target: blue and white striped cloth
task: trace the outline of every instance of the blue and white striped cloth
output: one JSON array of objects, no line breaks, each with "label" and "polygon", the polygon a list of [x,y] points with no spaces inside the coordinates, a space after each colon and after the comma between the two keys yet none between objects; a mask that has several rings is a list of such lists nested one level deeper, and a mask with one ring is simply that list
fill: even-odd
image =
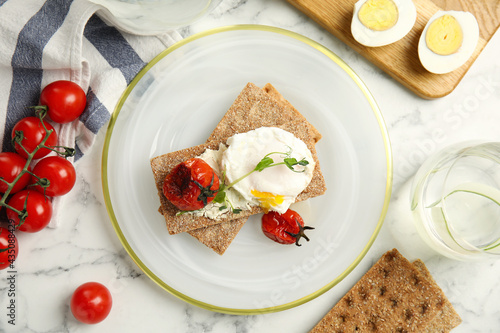
[{"label": "blue and white striped cloth", "polygon": [[[88,106],[79,119],[69,124],[54,126],[59,135],[59,145],[75,147],[77,151],[75,161],[82,157],[92,146],[96,134],[108,121],[117,101],[126,87],[147,62],[164,49],[181,39],[180,35],[174,31],[157,36],[137,36],[118,29],[114,26],[104,22],[98,14],[105,9],[87,0],[0,0],[0,123],[2,151],[13,151],[9,136],[13,126],[20,118],[33,114],[29,106],[37,105],[41,89],[52,81],[63,79],[70,80],[80,85],[87,93]],[[54,208],[59,205],[56,199]]]}]

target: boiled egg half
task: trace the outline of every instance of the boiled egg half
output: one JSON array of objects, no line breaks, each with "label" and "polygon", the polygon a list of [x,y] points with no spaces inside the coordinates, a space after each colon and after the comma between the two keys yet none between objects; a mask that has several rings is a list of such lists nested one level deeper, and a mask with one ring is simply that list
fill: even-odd
[{"label": "boiled egg half", "polygon": [[440,11],[433,15],[426,25],[419,40],[418,49],[419,58],[424,68],[430,72],[437,74],[442,74],[450,72],[456,69],[462,65],[471,57],[475,50],[479,39],[479,28],[476,18],[470,12],[454,11]]},{"label": "boiled egg half", "polygon": [[281,163],[287,157],[292,157],[298,161],[304,159],[310,164],[303,166],[299,165],[293,166],[294,172],[285,165],[279,165],[267,168],[259,172],[253,172],[247,177],[235,184],[233,188],[252,206],[260,206],[266,211],[273,210],[284,214],[291,204],[295,202],[296,198],[308,185],[312,178],[315,165],[312,155],[306,144],[291,133],[282,129],[274,127],[263,127],[244,133],[237,134],[227,140],[227,147],[222,156],[221,166],[225,171],[226,183],[230,183],[251,172],[262,159],[267,155],[276,163]]},{"label": "boiled egg half", "polygon": [[361,44],[371,47],[375,47],[387,45],[396,42],[405,36],[412,28],[416,20],[417,14],[416,8],[414,4],[411,0],[361,0],[355,3],[354,11],[351,26],[351,31],[355,40]]}]

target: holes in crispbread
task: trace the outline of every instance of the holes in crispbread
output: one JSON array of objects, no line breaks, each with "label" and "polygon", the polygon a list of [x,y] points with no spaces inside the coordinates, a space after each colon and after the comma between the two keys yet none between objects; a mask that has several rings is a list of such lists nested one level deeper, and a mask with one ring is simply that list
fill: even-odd
[{"label": "holes in crispbread", "polygon": [[[410,262],[402,261],[396,250],[386,254],[376,269],[370,271],[343,299],[333,316],[329,317],[335,324],[329,332],[335,333],[382,332],[404,333],[433,331],[429,325],[438,315],[440,311],[444,313],[442,307],[446,305],[446,299],[434,286],[426,271],[417,264],[413,265],[418,269],[413,269]],[[325,332],[325,330],[320,330],[316,332]]]},{"label": "holes in crispbread", "polygon": [[359,295],[362,301],[363,299],[363,301],[367,300],[369,295],[367,291],[364,287],[361,287],[359,291]]},{"label": "holes in crispbread", "polygon": [[413,274],[412,277],[413,284],[416,286],[419,285],[420,281],[421,283],[419,276],[417,274]]},{"label": "holes in crispbread", "polygon": [[404,317],[406,321],[410,321],[413,317],[413,311],[410,309],[405,309],[404,312]]},{"label": "holes in crispbread", "polygon": [[424,303],[420,305],[421,313],[423,315],[425,314],[430,307],[430,305],[428,303]]},{"label": "holes in crispbread", "polygon": [[354,302],[351,296],[348,296],[345,300],[347,306],[351,308],[352,307],[354,306]]},{"label": "holes in crispbread", "polygon": [[437,301],[437,305],[439,308],[444,306],[444,302],[442,298],[439,298],[438,303]]},{"label": "holes in crispbread", "polygon": [[387,252],[385,256],[384,256],[387,262],[389,262],[393,261],[397,259],[397,252],[395,251],[389,251],[391,252]]},{"label": "holes in crispbread", "polygon": [[399,306],[398,305],[399,301],[395,298],[392,298],[390,299],[391,303],[391,307],[395,308]]},{"label": "holes in crispbread", "polygon": [[372,331],[377,332],[378,330],[377,324],[379,320],[379,317],[375,315],[372,315],[368,323],[371,330]]}]

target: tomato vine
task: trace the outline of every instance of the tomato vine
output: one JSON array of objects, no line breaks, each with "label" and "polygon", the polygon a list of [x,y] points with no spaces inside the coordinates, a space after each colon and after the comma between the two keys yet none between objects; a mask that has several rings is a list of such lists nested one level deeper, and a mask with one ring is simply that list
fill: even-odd
[{"label": "tomato vine", "polygon": [[7,186],[7,190],[3,194],[0,200],[0,207],[5,207],[15,212],[19,216],[20,222],[19,226],[26,220],[28,213],[26,208],[27,202],[27,198],[22,210],[16,209],[7,203],[8,198],[17,182],[21,179],[23,175],[28,174],[37,179],[37,182],[28,186],[40,185],[42,188],[46,188],[51,184],[48,179],[39,177],[30,171],[29,168],[37,152],[41,149],[47,149],[56,153],[56,154],[65,158],[71,157],[75,155],[75,150],[76,149],[64,146],[51,146],[46,144],[50,136],[54,131],[54,129],[48,129],[44,120],[47,113],[46,110],[35,107],[35,114],[40,121],[45,132],[45,135],[41,142],[30,152],[23,146],[24,134],[22,131],[15,131],[12,141],[13,146],[19,146],[27,155],[25,166],[15,178],[10,182],[0,177],[0,181],[4,182]]}]

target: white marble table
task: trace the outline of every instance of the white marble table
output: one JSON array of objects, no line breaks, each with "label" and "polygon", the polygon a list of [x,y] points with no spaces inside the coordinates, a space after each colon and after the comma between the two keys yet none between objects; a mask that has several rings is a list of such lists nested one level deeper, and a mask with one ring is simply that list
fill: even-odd
[{"label": "white marble table", "polygon": [[[463,323],[453,332],[500,332],[500,261],[474,263],[458,262],[430,253],[417,242],[411,243],[395,231],[400,222],[397,216],[397,203],[405,184],[428,155],[449,144],[470,139],[500,140],[500,34],[496,34],[455,91],[442,99],[429,101],[417,97],[298,11],[284,0],[224,0],[213,13],[179,32],[185,37],[204,30],[220,26],[245,23],[277,26],[302,34],[322,44],[336,53],[353,68],[369,88],[382,111],[392,143],[394,166],[393,195],[385,223],[377,239],[364,259],[346,279],[323,295],[299,307],[276,313],[253,316],[228,315],[212,312],[190,305],[166,292],[149,279],[128,256],[117,237],[107,214],[103,197],[100,168],[105,129],[100,132],[95,147],[77,165],[78,178],[76,186],[69,196],[62,214],[62,226],[36,234],[19,236],[23,248],[16,263],[16,290],[17,310],[15,326],[5,324],[7,311],[2,300],[0,314],[0,331],[13,332],[226,332],[246,333],[308,332],[384,252],[396,246],[409,260],[418,257],[423,259],[436,280],[462,317]],[[69,299],[76,286],[90,280],[96,280],[107,285],[113,294],[114,306],[108,318],[98,325],[82,325],[75,320],[69,311]],[[6,278],[0,281],[0,296],[6,297]]]}]

